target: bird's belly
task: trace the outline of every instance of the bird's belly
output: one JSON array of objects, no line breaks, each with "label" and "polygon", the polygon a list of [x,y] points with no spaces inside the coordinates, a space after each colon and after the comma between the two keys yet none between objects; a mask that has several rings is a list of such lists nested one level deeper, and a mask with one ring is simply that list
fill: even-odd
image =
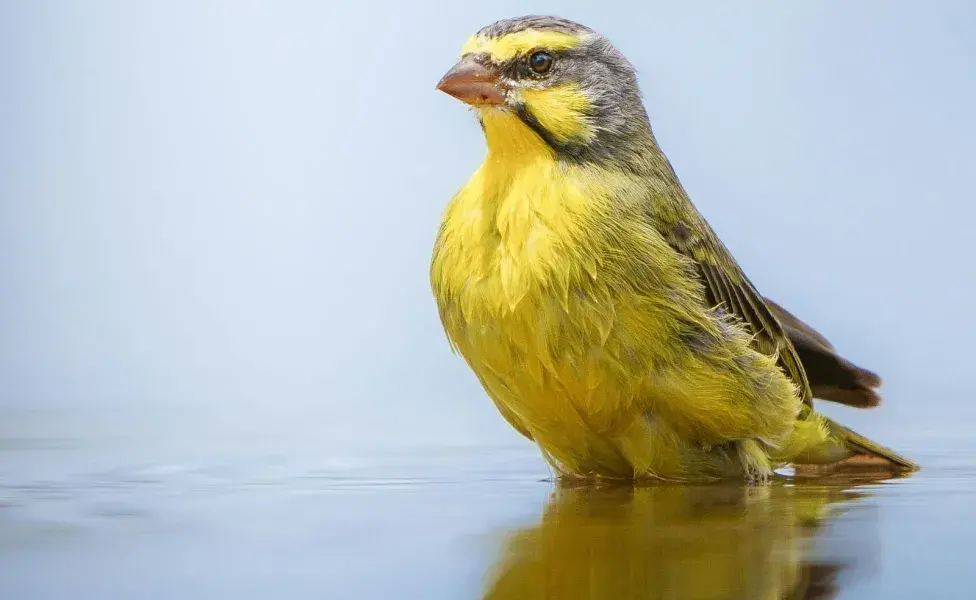
[{"label": "bird's belly", "polygon": [[641,299],[609,295],[594,289],[587,293],[577,292],[561,298],[541,291],[524,295],[516,307],[500,311],[482,291],[469,289],[468,293],[476,295],[461,301],[468,309],[463,319],[447,318],[462,325],[451,337],[500,408],[511,415],[556,460],[577,472],[593,471],[626,473],[635,467],[620,448],[621,442],[632,446],[646,444],[645,406],[641,401],[654,360],[638,341],[636,332],[653,335],[653,311],[641,310]]},{"label": "bird's belly", "polygon": [[[598,205],[577,180],[574,185],[540,186],[507,194],[489,211],[477,185],[468,185],[474,192],[461,194],[452,205],[435,248],[431,277],[441,319],[453,345],[463,356],[508,422],[536,441],[550,460],[572,473],[610,473],[625,476],[651,468],[660,475],[675,467],[678,438],[663,419],[651,417],[655,377],[676,359],[674,336],[678,325],[670,296],[673,280],[683,271],[666,260],[652,269],[636,257],[662,255],[647,245],[658,240],[642,218],[614,217],[614,240],[601,238],[601,227],[580,230],[579,222],[599,222],[601,215],[591,213]],[[635,286],[635,268],[645,274]]]},{"label": "bird's belly", "polygon": [[620,354],[610,318],[600,314],[583,315],[578,311],[565,311],[549,298],[525,298],[514,311],[469,319],[466,323],[460,340],[464,353],[481,376],[493,375],[502,381],[513,395],[523,398],[523,411],[549,415],[560,412],[568,403],[597,421],[601,413],[612,412],[610,405],[621,403],[627,386],[620,373],[609,367],[608,356]]}]

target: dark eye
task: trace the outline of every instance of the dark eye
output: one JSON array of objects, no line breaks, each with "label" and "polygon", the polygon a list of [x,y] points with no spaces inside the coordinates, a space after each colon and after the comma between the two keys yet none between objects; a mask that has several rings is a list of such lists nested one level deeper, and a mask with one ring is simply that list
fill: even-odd
[{"label": "dark eye", "polygon": [[536,74],[543,74],[549,71],[552,65],[553,59],[551,55],[544,51],[536,51],[529,58],[529,66]]}]

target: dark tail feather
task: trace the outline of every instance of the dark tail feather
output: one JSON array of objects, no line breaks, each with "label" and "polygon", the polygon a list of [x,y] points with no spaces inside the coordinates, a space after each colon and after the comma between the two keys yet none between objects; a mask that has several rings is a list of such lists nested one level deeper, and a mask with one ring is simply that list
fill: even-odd
[{"label": "dark tail feather", "polygon": [[767,297],[765,301],[773,313],[783,326],[797,353],[807,375],[814,397],[860,408],[869,408],[877,406],[881,403],[881,398],[875,390],[882,383],[880,377],[872,372],[857,366],[838,354],[830,342],[818,332]]},{"label": "dark tail feather", "polygon": [[[766,298],[766,303],[779,321],[796,349],[809,381],[814,397],[860,408],[867,408],[879,405],[882,400],[874,389],[881,385],[881,378],[874,373],[859,367],[837,354],[832,344],[821,334],[774,302]],[[869,467],[884,465],[897,471],[912,472],[920,468],[916,463],[838,423],[822,415],[826,422],[831,442],[823,450],[823,459],[839,451],[852,456],[842,461]],[[801,414],[808,415],[813,406],[805,405]]]},{"label": "dark tail feather", "polygon": [[855,471],[893,472],[900,473],[913,472],[921,469],[916,463],[892,450],[875,442],[820,413],[815,413],[811,405],[803,404],[800,413],[800,420],[816,419],[826,427],[827,438],[822,442],[793,457],[794,466],[800,469],[818,471],[825,466],[828,470]]},{"label": "dark tail feather", "polygon": [[895,467],[900,471],[914,472],[921,468],[918,464],[900,455],[894,451],[871,440],[844,426],[828,418],[824,417],[832,434],[845,440],[846,444],[857,455],[882,459]]}]

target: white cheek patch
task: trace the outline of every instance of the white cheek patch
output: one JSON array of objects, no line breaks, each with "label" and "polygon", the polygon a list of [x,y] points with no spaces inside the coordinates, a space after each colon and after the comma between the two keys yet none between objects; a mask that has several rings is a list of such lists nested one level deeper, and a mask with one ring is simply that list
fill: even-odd
[{"label": "white cheek patch", "polygon": [[505,99],[507,103],[516,103],[521,99],[520,86],[521,84],[517,81],[509,77],[500,77],[500,84],[505,88]]}]

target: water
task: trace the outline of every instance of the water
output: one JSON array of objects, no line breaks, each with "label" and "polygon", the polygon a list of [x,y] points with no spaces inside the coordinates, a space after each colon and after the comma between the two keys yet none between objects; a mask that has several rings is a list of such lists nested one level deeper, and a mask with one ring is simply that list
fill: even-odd
[{"label": "water", "polygon": [[976,537],[976,460],[966,435],[913,445],[909,437],[897,441],[926,467],[909,479],[860,485],[852,482],[736,487],[655,486],[636,489],[555,488],[532,446],[371,448],[331,447],[327,441],[194,428],[124,431],[111,416],[81,422],[61,414],[5,415],[0,442],[0,599],[249,598],[597,599],[934,598],[973,598],[968,564]]}]

